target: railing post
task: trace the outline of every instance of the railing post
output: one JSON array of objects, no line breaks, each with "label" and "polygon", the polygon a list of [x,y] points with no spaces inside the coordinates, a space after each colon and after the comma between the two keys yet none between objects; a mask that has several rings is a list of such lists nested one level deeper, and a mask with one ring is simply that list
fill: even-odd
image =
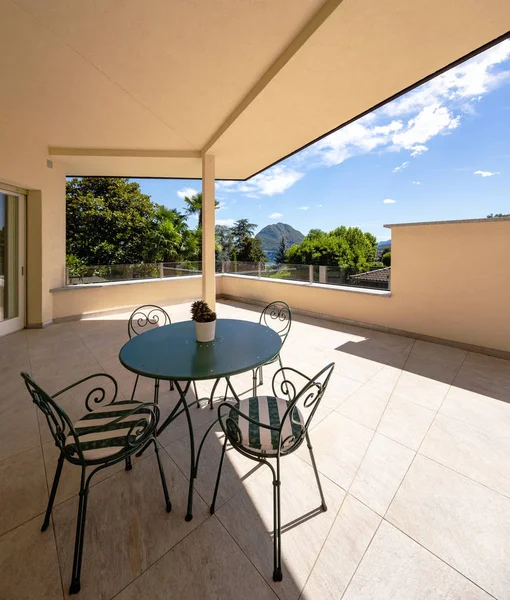
[{"label": "railing post", "polygon": [[159,263],[159,275],[161,279],[162,277],[163,279],[164,275],[163,263]]},{"label": "railing post", "polygon": [[261,277],[261,273],[262,269],[261,267],[262,263],[260,261],[258,264],[258,275],[259,279]]},{"label": "railing post", "polygon": [[225,271],[226,261],[222,261],[221,263],[222,267],[222,271],[220,272],[225,273]]},{"label": "railing post", "polygon": [[313,265],[309,265],[309,283],[312,284],[313,284]]},{"label": "railing post", "polygon": [[327,284],[327,266],[321,266],[323,265],[319,266],[319,283]]}]

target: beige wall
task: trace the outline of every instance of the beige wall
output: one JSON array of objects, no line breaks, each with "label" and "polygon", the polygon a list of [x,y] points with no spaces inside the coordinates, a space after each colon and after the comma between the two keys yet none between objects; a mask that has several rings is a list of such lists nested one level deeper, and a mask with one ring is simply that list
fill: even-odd
[{"label": "beige wall", "polygon": [[163,304],[183,302],[200,297],[202,290],[202,276],[179,277],[159,280],[148,280],[143,282],[110,284],[99,286],[88,285],[71,287],[53,291],[53,319],[56,320],[76,317],[99,312],[139,306],[143,304]]},{"label": "beige wall", "polygon": [[510,296],[510,274],[506,262],[510,252],[510,221],[484,221],[471,223],[431,224],[420,226],[399,226],[392,229],[392,297],[304,285],[296,285],[273,281],[224,276],[221,284],[223,293],[229,296],[265,302],[282,299],[295,309],[409,332],[497,350],[510,351],[510,320],[508,316],[508,304]]},{"label": "beige wall", "polygon": [[0,181],[30,190],[27,200],[27,261],[26,265],[27,283],[27,325],[37,326],[51,321],[53,312],[51,289],[62,285],[64,281],[65,251],[65,171],[61,164],[54,162],[52,170],[47,167],[47,147],[29,132],[15,131],[7,129],[4,133],[0,147]]}]

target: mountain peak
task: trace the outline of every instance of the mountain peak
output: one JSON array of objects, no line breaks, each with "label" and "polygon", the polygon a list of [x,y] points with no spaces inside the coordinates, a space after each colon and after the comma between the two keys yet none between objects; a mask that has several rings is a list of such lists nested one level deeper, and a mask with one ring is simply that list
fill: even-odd
[{"label": "mountain peak", "polygon": [[263,249],[267,256],[271,259],[271,255],[275,253],[280,243],[282,236],[285,237],[287,249],[292,245],[301,243],[305,236],[299,231],[295,229],[289,224],[279,222],[277,223],[268,225],[263,228],[255,237],[260,240]]}]

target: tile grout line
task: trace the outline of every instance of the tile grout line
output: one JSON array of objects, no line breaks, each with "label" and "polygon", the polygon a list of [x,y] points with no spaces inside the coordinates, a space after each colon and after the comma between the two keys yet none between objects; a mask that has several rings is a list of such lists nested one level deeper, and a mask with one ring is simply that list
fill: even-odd
[{"label": "tile grout line", "polygon": [[[388,400],[370,440],[349,485],[346,490],[345,496],[329,530],[307,578],[306,579],[299,597],[300,598],[315,568],[326,543],[331,533],[332,529],[338,518],[341,510],[359,471],[377,432],[377,428],[386,410],[386,408],[389,403],[391,396],[399,381],[408,359],[414,347],[415,340],[414,339],[411,345],[410,343],[410,350],[403,367],[400,371],[399,377],[397,379],[388,398]],[[364,555],[370,546],[375,535],[375,532],[367,546],[367,547],[342,595],[342,598],[345,593],[360,565]],[[384,367],[389,365],[384,365],[374,376],[381,371]],[[382,521],[382,518],[376,530],[377,531]],[[379,514],[371,509],[375,514]],[[351,494],[356,500],[358,499]],[[406,351],[403,349],[402,353]]]}]

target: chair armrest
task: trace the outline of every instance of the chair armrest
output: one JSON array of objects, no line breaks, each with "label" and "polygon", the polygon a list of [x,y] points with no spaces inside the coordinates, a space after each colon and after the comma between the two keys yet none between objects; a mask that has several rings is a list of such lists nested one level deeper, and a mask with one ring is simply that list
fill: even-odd
[{"label": "chair armrest", "polygon": [[109,402],[104,402],[107,394],[105,388],[99,385],[91,390],[87,395],[85,399],[85,404],[88,411],[92,412],[94,408],[91,403],[102,406],[114,403],[117,397],[118,389],[118,385],[114,377],[106,373],[97,373],[86,377],[64,388],[51,396],[54,399],[67,391],[80,385],[89,380],[97,378],[103,377],[113,382],[114,390],[113,398]]}]

